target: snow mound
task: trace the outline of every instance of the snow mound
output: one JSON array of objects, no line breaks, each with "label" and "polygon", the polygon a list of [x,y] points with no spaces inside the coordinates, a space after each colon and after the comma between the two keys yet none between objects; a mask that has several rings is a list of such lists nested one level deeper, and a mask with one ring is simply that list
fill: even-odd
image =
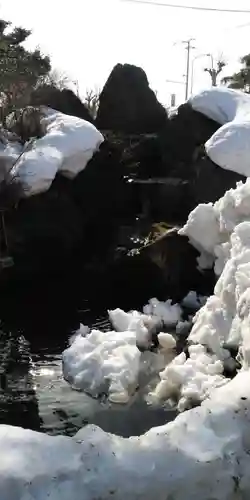
[{"label": "snow mound", "polygon": [[149,302],[143,309],[144,314],[151,316],[163,322],[165,326],[169,326],[170,327],[176,325],[181,318],[182,311],[181,307],[177,304],[172,304],[172,300],[169,300],[162,302],[155,298],[151,298]]},{"label": "snow mound", "polygon": [[249,162],[250,150],[250,115],[243,120],[238,118],[231,122],[226,124],[214,133],[210,139],[206,142],[205,147],[207,154],[212,161],[223,169],[233,171],[241,175],[248,177],[250,176],[250,166]]},{"label": "snow mound", "polygon": [[190,346],[188,350],[190,356],[187,360],[186,354],[183,352],[179,355],[175,357],[173,361],[160,373],[160,381],[153,393],[150,394],[150,401],[156,401],[170,399],[178,399],[178,410],[183,411],[199,403],[211,395],[213,389],[229,382],[223,375],[224,367],[222,362],[218,359],[216,355],[209,355],[205,347],[199,344]]},{"label": "snow mound", "polygon": [[[95,397],[101,394],[106,393],[112,402],[127,403],[131,395],[137,386],[138,376],[140,368],[141,353],[138,348],[147,349],[152,345],[152,336],[156,326],[166,325],[171,326],[177,325],[181,318],[182,309],[176,304],[172,305],[172,301],[161,302],[156,299],[151,299],[145,307],[143,314],[137,311],[126,312],[118,308],[108,312],[110,320],[116,331],[102,332],[98,330],[89,331],[87,327],[81,325],[80,329],[72,336],[69,342],[69,348],[63,352],[63,370],[64,378],[76,389],[85,391]],[[176,344],[174,337],[166,332],[158,335],[159,342],[163,349],[171,351],[175,348]]]},{"label": "snow mound", "polygon": [[[32,141],[24,147],[20,156],[11,172],[12,179],[21,183],[23,187],[24,195],[28,197],[48,190],[58,172],[71,179],[84,169],[89,161],[97,150],[104,139],[101,133],[90,123],[77,117],[65,115],[49,108],[42,108],[44,112],[45,116],[42,120],[46,127],[46,133],[44,137]],[[8,153],[12,161],[13,153],[12,148],[7,151],[5,148],[5,157]]]},{"label": "snow mound", "polygon": [[[179,401],[179,410],[186,409],[194,399],[198,402],[211,395],[213,388],[228,382],[223,374],[225,369],[235,373],[237,366],[236,361],[232,358],[230,352],[238,352],[237,360],[243,370],[249,370],[250,366],[250,222],[250,179],[244,184],[240,183],[235,190],[230,190],[215,204],[201,205],[192,212],[186,225],[179,233],[187,234],[194,245],[204,251],[209,252],[215,261],[215,271],[220,275],[214,289],[214,293],[198,311],[193,319],[193,326],[188,337],[189,349],[189,359],[184,352],[175,358],[160,375],[161,380],[153,394],[156,399],[166,399],[174,397]],[[210,249],[207,244],[208,238],[207,231],[201,230],[201,219],[204,212],[214,221],[212,225]],[[208,221],[208,216],[203,218]]]},{"label": "snow mound", "polygon": [[236,188],[228,190],[223,197],[213,204],[211,203],[198,205],[189,215],[187,223],[179,232],[180,235],[186,235],[189,239],[192,245],[201,252],[203,259],[203,266],[201,258],[199,261],[201,267],[205,268],[207,263],[212,267],[213,262],[215,262],[215,271],[217,275],[220,275],[230,255],[231,244],[230,238],[234,230],[239,223],[250,220],[250,179],[247,179],[245,183],[239,182]]},{"label": "snow mound", "polygon": [[221,87],[203,91],[195,96],[191,97],[189,101],[193,109],[202,113],[223,125],[212,136],[206,143],[205,147],[207,154],[213,162],[222,168],[236,172],[247,177],[250,175],[249,157],[250,151],[250,96],[241,91]]},{"label": "snow mound", "polygon": [[143,314],[137,311],[132,311],[127,313],[118,308],[114,310],[109,311],[109,317],[112,324],[117,331],[134,331],[136,334],[136,341],[138,346],[142,348],[148,348],[152,339],[152,330],[157,326],[161,326],[162,324],[168,327],[173,327],[181,320],[182,310],[178,304],[172,304],[172,300],[169,300],[162,302],[155,298],[150,299],[148,304],[143,307]]},{"label": "snow mound", "polygon": [[136,343],[139,347],[146,348],[148,347],[151,339],[150,330],[155,324],[153,320],[148,316],[137,311],[132,311],[128,313],[118,308],[117,309],[109,311],[109,318],[114,327],[118,332],[127,331],[135,332]]},{"label": "snow mound", "polygon": [[230,251],[229,258],[215,287],[214,296],[210,297],[204,307],[198,311],[194,320],[194,325],[189,337],[190,341],[205,344],[215,353],[221,357],[222,353],[221,349],[224,344],[240,349],[240,351],[243,355],[242,364],[246,367],[250,367],[249,363],[248,346],[249,340],[248,340],[250,329],[248,328],[250,305],[250,221],[239,223],[232,234],[230,241]]},{"label": "snow mound", "polygon": [[50,498],[54,500],[91,500],[95,498],[123,500],[127,498],[133,500],[141,498],[145,500],[173,498],[177,500],[186,500],[188,490],[188,498],[195,500],[235,500],[239,498],[249,498],[250,492],[249,470],[250,466],[249,445],[250,401],[250,374],[248,370],[240,374],[223,387],[214,390],[210,399],[202,403],[201,407],[190,410],[180,415],[172,422],[161,427],[152,429],[144,435],[127,439],[109,434],[94,426],[86,426],[72,438],[60,436],[54,437],[15,427],[0,425],[0,443],[3,460],[0,461],[0,486],[1,498],[7,500],[16,499],[21,500]]},{"label": "snow mound", "polygon": [[77,335],[69,348],[63,352],[63,370],[64,378],[76,389],[83,390],[96,397],[102,393],[109,393],[109,399],[115,402],[127,402],[129,398],[129,393],[135,390],[139,371],[140,353],[136,345],[136,338],[135,333],[130,331],[122,332],[102,332],[98,330],[92,330],[87,336]]},{"label": "snow mound", "polygon": [[209,118],[223,125],[235,119],[236,115],[243,118],[245,116],[250,114],[250,96],[241,91],[227,88],[225,87],[217,87],[215,88],[205,90],[189,98],[189,102],[193,109],[203,114]]}]

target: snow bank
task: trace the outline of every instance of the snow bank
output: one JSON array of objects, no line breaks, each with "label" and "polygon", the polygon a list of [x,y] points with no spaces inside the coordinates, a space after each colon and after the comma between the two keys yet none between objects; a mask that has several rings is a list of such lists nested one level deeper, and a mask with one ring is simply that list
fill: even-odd
[{"label": "snow bank", "polygon": [[[229,382],[224,376],[224,370],[235,372],[237,365],[229,350],[238,351],[237,359],[243,369],[247,371],[250,367],[250,237],[250,178],[244,183],[239,183],[236,189],[228,191],[216,204],[200,205],[190,214],[187,224],[179,233],[188,235],[192,243],[213,258],[215,262],[215,270],[220,276],[215,286],[214,293],[198,311],[193,320],[193,327],[188,337],[189,349],[189,359],[184,352],[172,361],[160,375],[161,380],[153,393],[153,397],[160,399],[176,398],[179,403],[179,410],[187,408],[194,401],[201,401],[210,395],[214,387]],[[203,227],[201,223],[203,215],[205,221],[209,223]]]},{"label": "snow bank", "polygon": [[248,370],[240,374],[225,386],[214,390],[210,399],[204,402],[201,407],[190,410],[177,417],[174,421],[161,427],[152,429],[143,436],[126,439],[108,434],[94,426],[87,426],[77,433],[74,438],[64,437],[53,437],[14,427],[0,426],[0,439],[1,453],[4,458],[0,462],[0,497],[6,500],[16,499],[21,500],[50,498],[54,500],[93,500],[97,498],[121,500],[125,498],[136,500],[141,498],[145,500],[173,498],[177,500],[186,500],[188,490],[188,498],[195,500],[235,500],[239,498],[249,498],[250,490],[249,470],[250,466],[249,443],[250,403],[250,374]]},{"label": "snow bank", "polygon": [[205,306],[197,313],[194,321],[194,325],[189,337],[191,341],[206,344],[215,353],[221,357],[221,347],[224,343],[229,346],[238,347],[243,351],[244,363],[248,365],[248,329],[247,325],[250,308],[249,296],[250,290],[250,221],[239,223],[232,234],[230,241],[230,249],[229,258],[215,287],[214,295],[209,298]]},{"label": "snow bank", "polygon": [[204,91],[190,98],[189,101],[193,109],[202,113],[212,119],[223,125],[212,136],[205,144],[205,148],[208,155],[213,162],[222,168],[227,169],[248,177],[250,173],[249,157],[250,151],[250,96],[240,91],[221,87]]},{"label": "snow bank", "polygon": [[[187,223],[179,232],[180,235],[186,235],[190,241],[202,254],[203,258],[199,259],[200,267],[206,267],[207,263],[212,266],[215,261],[215,271],[217,275],[220,275],[230,255],[230,251],[231,245],[230,238],[236,226],[241,222],[250,220],[250,179],[247,179],[245,183],[239,182],[236,188],[228,190],[223,197],[213,204],[211,203],[198,205],[189,215]],[[204,255],[209,258],[204,259]]]},{"label": "snow bank", "polygon": [[46,135],[39,139],[32,141],[29,145],[24,147],[22,155],[17,162],[11,173],[13,179],[20,182],[23,187],[24,195],[28,197],[48,190],[55,177],[57,172],[61,172],[65,176],[69,178],[73,178],[81,171],[85,168],[88,162],[104,140],[102,135],[93,125],[86,121],[76,117],[66,115],[48,108],[44,108],[45,116],[42,120],[46,127]]}]

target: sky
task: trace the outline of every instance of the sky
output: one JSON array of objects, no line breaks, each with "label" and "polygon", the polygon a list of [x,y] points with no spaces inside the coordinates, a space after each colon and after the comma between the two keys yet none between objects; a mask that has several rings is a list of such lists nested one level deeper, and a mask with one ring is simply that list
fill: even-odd
[{"label": "sky", "polygon": [[[72,82],[78,82],[80,95],[84,96],[86,89],[102,88],[115,63],[128,63],[140,66],[146,71],[152,89],[156,91],[159,99],[167,107],[170,103],[170,95],[175,92],[177,105],[185,100],[185,88],[184,81],[186,69],[186,51],[182,42],[190,37],[194,38],[190,69],[193,64],[193,93],[210,86],[210,79],[203,69],[211,64],[210,58],[204,54],[211,53],[215,60],[222,56],[227,63],[223,75],[229,75],[240,67],[239,62],[240,57],[250,52],[249,36],[250,28],[250,14],[204,12],[192,10],[184,10],[157,6],[151,5],[130,3],[124,0],[43,0],[39,2],[32,0],[0,0],[1,17],[21,26],[31,29],[33,33],[27,45],[30,48],[40,47],[44,54],[49,54],[54,68],[66,74]],[[230,9],[250,9],[250,0],[183,0],[168,0],[168,3]],[[157,0],[164,3],[165,0]]]}]

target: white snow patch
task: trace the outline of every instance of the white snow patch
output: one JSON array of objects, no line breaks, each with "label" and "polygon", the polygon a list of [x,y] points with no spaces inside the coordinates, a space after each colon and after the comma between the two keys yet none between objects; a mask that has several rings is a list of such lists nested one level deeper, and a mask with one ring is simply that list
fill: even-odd
[{"label": "white snow patch", "polygon": [[96,397],[103,392],[108,392],[110,399],[117,402],[128,402],[130,393],[135,391],[139,371],[140,353],[136,345],[136,338],[135,333],[131,331],[121,332],[102,332],[98,330],[93,330],[87,336],[77,335],[70,347],[63,352],[63,370],[64,378],[76,389],[83,390]]},{"label": "white snow patch", "polygon": [[118,309],[108,311],[110,320],[113,326],[118,332],[127,331],[135,332],[137,346],[147,348],[149,345],[151,338],[150,331],[155,324],[151,317],[148,316],[137,311],[132,311],[127,313],[121,309],[117,308]]},{"label": "white snow patch", "polygon": [[245,116],[249,116],[250,112],[250,96],[241,91],[227,88],[228,87],[212,87],[214,88],[205,90],[191,97],[188,102],[190,103],[193,109],[201,113],[222,125],[232,121],[237,116],[244,118]]},{"label": "white snow patch", "polygon": [[[101,133],[90,123],[77,117],[69,116],[46,107],[41,107],[46,116],[41,120],[46,126],[46,133],[44,137],[32,141],[24,147],[21,157],[17,161],[11,172],[12,179],[21,183],[24,192],[24,196],[31,196],[48,190],[56,175],[59,171],[65,176],[72,179],[81,171],[85,168],[88,162],[99,148],[104,139]],[[5,147],[4,155],[9,154],[12,162],[13,153],[10,147],[8,151]]]},{"label": "white snow patch", "polygon": [[158,340],[161,347],[165,350],[170,350],[175,348],[176,346],[176,341],[173,335],[167,333],[161,332],[158,335]]},{"label": "white snow patch", "polygon": [[160,374],[161,381],[160,381],[152,395],[156,401],[174,398],[178,399],[178,410],[183,411],[202,401],[210,395],[214,388],[219,387],[229,381],[222,375],[224,370],[223,363],[218,359],[216,355],[209,355],[204,346],[198,344],[189,346],[189,351],[190,357],[187,359],[184,352],[174,358],[174,359]]},{"label": "white snow patch", "polygon": [[[228,369],[235,370],[235,362],[231,357],[229,349],[238,349],[238,360],[246,371],[250,368],[250,230],[250,178],[245,184],[239,183],[236,189],[228,191],[225,196],[213,205],[201,205],[192,212],[186,225],[179,233],[187,234],[197,246],[208,251],[208,233],[206,225],[201,231],[202,213],[214,214],[214,226],[211,232],[211,254],[215,261],[215,271],[221,274],[216,284],[213,295],[207,299],[206,303],[196,314],[193,320],[193,327],[188,338],[189,344],[197,344],[189,347],[190,358],[186,359],[184,352],[172,361],[160,375],[162,380],[155,391],[155,397],[166,399],[175,396],[179,402],[179,410],[184,409],[189,406],[189,401],[193,399],[199,401],[211,395],[211,390],[219,384],[229,382],[223,375],[224,366]],[[212,372],[218,368],[218,372]]]},{"label": "white snow patch", "polygon": [[127,439],[109,434],[94,426],[86,426],[72,438],[60,436],[54,437],[19,428],[0,425],[0,439],[1,453],[3,458],[0,462],[0,485],[1,497],[6,500],[16,499],[21,500],[50,498],[54,500],[91,500],[95,498],[123,500],[127,498],[133,500],[141,498],[145,500],[173,498],[177,500],[186,500],[188,490],[188,497],[194,500],[235,500],[239,498],[249,498],[250,490],[249,470],[250,466],[249,446],[250,404],[250,374],[248,370],[240,374],[223,387],[214,390],[209,400],[204,401],[200,407],[188,411],[180,415],[172,422],[161,427],[152,429],[144,435]]},{"label": "white snow patch", "polygon": [[230,238],[234,230],[239,223],[250,220],[250,179],[247,179],[245,183],[239,182],[236,188],[228,190],[223,197],[213,204],[200,204],[190,213],[187,223],[179,232],[180,235],[186,235],[194,246],[203,254],[209,255],[211,263],[215,261],[215,271],[218,276],[223,270],[226,263],[230,256],[231,246],[231,242]]},{"label": "white snow patch", "polygon": [[213,162],[222,168],[236,172],[247,177],[250,175],[249,154],[250,156],[250,99],[249,95],[241,91],[220,87],[206,90],[190,98],[189,101],[194,110],[201,112],[201,113],[223,125],[212,136],[206,143],[205,147],[207,154]]},{"label": "white snow patch", "polygon": [[210,159],[221,168],[236,172],[241,175],[248,177],[250,176],[250,165],[249,161],[250,151],[250,113],[244,120],[238,118],[229,123],[227,123],[217,130],[205,144],[205,149]]},{"label": "white snow patch", "polygon": [[175,326],[181,318],[182,310],[179,304],[172,304],[172,300],[169,300],[162,302],[155,298],[151,298],[149,302],[143,309],[144,314],[151,316],[161,321],[167,326]]}]

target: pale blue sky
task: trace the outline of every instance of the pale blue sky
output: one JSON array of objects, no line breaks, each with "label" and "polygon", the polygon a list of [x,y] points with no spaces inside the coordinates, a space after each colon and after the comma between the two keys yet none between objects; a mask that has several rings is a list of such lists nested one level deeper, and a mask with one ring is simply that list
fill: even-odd
[{"label": "pale blue sky", "polygon": [[[147,5],[127,3],[120,0],[73,0],[66,2],[59,0],[44,0],[40,2],[33,0],[0,0],[1,16],[8,19],[17,25],[22,25],[34,31],[29,43],[32,46],[39,45],[42,50],[51,55],[54,67],[64,71],[74,80],[79,80],[80,93],[84,94],[86,88],[103,85],[113,66],[118,62],[126,62],[142,66],[146,70],[152,88],[158,91],[159,98],[165,104],[169,104],[171,92],[177,92],[177,104],[184,100],[184,86],[166,82],[166,80],[184,80],[186,51],[180,43],[174,44],[191,36],[195,38],[196,51],[193,51],[192,57],[200,53],[211,52],[216,59],[221,53],[228,62],[227,74],[238,68],[239,57],[250,51],[250,15],[218,13],[172,9]],[[250,0],[175,0],[171,0],[172,4],[196,5],[204,7],[250,9]],[[196,59],[195,67],[194,91],[210,85],[210,80],[202,69],[210,62],[205,58]]]}]

